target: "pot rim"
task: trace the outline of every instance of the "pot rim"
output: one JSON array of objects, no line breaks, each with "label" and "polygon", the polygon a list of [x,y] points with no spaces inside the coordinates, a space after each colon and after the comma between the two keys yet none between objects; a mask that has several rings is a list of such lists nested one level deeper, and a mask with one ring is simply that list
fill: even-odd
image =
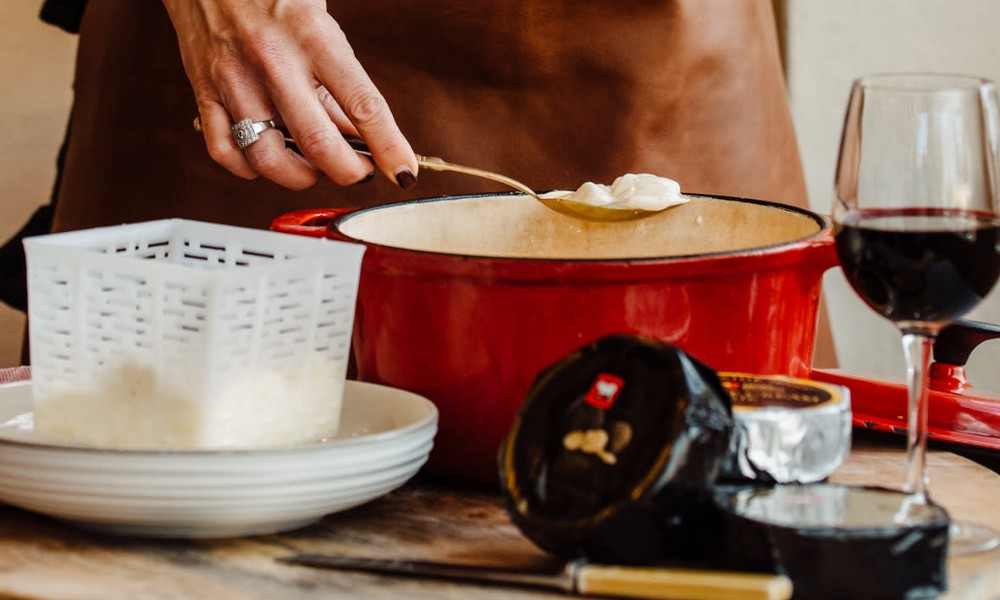
[{"label": "pot rim", "polygon": [[513,263],[597,265],[677,264],[694,261],[702,265],[708,260],[713,261],[738,260],[775,254],[784,254],[801,246],[832,244],[832,221],[827,217],[808,209],[766,200],[711,194],[685,193],[685,196],[754,204],[794,213],[810,218],[818,227],[818,231],[805,236],[778,243],[726,251],[662,256],[615,258],[518,257],[469,254],[405,248],[356,238],[341,231],[340,225],[360,215],[400,206],[488,197],[523,196],[521,192],[485,192],[470,194],[458,194],[420,198],[395,202],[352,210],[335,216],[326,228],[340,239],[362,244],[379,252],[398,253],[448,260],[487,262],[500,265]]}]

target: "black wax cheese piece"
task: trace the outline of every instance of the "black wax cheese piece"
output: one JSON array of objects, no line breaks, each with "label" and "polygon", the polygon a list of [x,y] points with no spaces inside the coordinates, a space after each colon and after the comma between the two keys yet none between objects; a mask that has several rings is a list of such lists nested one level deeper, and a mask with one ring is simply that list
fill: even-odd
[{"label": "black wax cheese piece", "polygon": [[[935,504],[913,505],[903,492],[872,487],[857,487],[823,483],[805,485],[751,486],[717,486],[713,498],[723,528],[721,564],[730,569],[786,574],[793,581],[794,597],[814,600],[853,598],[890,599],[936,598],[946,587],[946,567],[949,520],[944,510]],[[903,513],[909,517],[900,523]]]},{"label": "black wax cheese piece", "polygon": [[542,371],[537,377],[499,453],[501,485],[512,520],[537,546],[560,556],[614,563],[647,563],[663,559],[695,559],[703,555],[717,538],[711,534],[710,491],[726,459],[733,427],[730,399],[715,372],[679,349],[656,340],[623,334],[604,337]]}]

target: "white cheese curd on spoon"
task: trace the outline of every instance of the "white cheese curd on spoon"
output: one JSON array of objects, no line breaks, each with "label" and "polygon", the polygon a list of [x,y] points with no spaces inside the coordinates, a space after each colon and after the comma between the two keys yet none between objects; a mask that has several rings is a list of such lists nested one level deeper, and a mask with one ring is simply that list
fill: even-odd
[{"label": "white cheese curd on spoon", "polygon": [[561,191],[551,192],[541,196],[546,199],[556,199],[575,202],[592,206],[612,209],[654,211],[660,211],[670,207],[685,203],[689,200],[681,194],[679,183],[671,179],[650,174],[634,174],[630,173],[618,177],[610,186],[591,182],[584,183],[575,192]]}]

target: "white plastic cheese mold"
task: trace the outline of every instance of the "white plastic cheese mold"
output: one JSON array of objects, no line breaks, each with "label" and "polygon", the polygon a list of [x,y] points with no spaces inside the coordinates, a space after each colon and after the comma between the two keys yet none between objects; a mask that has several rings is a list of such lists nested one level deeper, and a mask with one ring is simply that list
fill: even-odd
[{"label": "white plastic cheese mold", "polygon": [[364,246],[258,230],[178,219],[170,219],[33,237],[24,241],[28,265],[29,331],[35,427],[44,434],[95,446],[138,449],[279,447],[306,443],[334,435],[337,431]]}]

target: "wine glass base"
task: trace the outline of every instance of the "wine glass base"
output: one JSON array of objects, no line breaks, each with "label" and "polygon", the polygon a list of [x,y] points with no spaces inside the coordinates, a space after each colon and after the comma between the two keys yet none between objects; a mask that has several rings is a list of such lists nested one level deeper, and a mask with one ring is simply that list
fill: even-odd
[{"label": "wine glass base", "polygon": [[949,536],[948,555],[952,557],[990,551],[1000,546],[1000,535],[994,530],[984,526],[963,522],[953,522],[949,526]]}]

